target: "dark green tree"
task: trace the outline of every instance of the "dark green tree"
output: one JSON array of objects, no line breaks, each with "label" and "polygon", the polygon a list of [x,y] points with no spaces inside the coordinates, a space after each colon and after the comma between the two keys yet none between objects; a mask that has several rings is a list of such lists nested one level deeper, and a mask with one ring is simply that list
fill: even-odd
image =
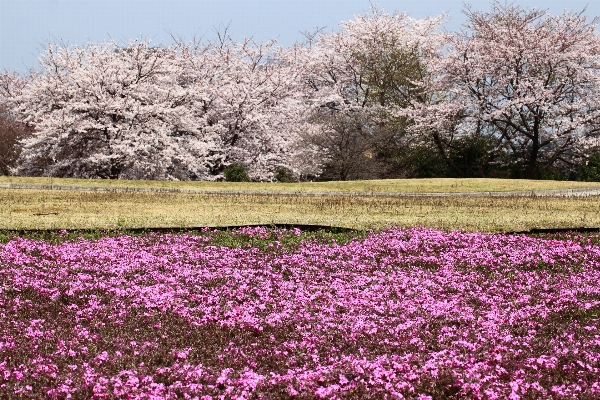
[{"label": "dark green tree", "polygon": [[242,164],[236,163],[234,162],[224,169],[225,181],[230,182],[249,182],[250,180],[245,168]]}]

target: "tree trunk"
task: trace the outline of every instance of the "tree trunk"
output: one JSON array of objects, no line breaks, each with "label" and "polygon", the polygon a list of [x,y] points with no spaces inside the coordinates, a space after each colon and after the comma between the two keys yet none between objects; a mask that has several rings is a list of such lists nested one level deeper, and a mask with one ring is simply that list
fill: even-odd
[{"label": "tree trunk", "polygon": [[537,167],[537,163],[540,146],[539,133],[539,118],[535,117],[534,121],[533,132],[532,147],[529,156],[529,158],[525,173],[525,178],[530,179],[539,179],[539,172]]},{"label": "tree trunk", "polygon": [[441,155],[445,162],[447,166],[453,170],[459,177],[463,175],[462,173],[447,155],[445,151],[445,149],[440,136],[438,132],[433,132],[432,137],[440,155]]}]

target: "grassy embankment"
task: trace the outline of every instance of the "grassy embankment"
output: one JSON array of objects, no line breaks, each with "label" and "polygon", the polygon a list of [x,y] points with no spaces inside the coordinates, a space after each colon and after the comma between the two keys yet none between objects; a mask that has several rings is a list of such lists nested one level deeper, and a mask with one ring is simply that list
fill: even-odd
[{"label": "grassy embankment", "polygon": [[559,228],[600,227],[599,196],[562,198],[524,196],[506,197],[446,197],[412,196],[363,197],[356,195],[334,196],[303,196],[292,193],[313,192],[366,193],[477,192],[560,189],[583,187],[600,188],[600,183],[485,179],[434,179],[337,182],[287,184],[273,183],[245,183],[122,181],[44,178],[22,178],[0,177],[0,183],[29,183],[82,186],[140,187],[191,189],[213,191],[227,190],[285,192],[264,194],[252,193],[217,193],[205,194],[134,192],[19,189],[0,189],[0,229],[24,229],[172,227],[188,227],[283,223],[296,224],[317,224],[367,229],[394,226],[406,227],[419,225],[447,230],[462,229],[473,231],[493,232],[526,230],[534,228]]}]

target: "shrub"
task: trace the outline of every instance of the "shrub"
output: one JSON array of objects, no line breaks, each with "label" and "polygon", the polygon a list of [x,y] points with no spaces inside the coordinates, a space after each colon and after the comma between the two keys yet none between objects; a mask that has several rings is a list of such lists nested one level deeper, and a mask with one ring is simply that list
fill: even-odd
[{"label": "shrub", "polygon": [[544,180],[552,180],[563,181],[568,180],[569,176],[563,172],[556,168],[548,167],[544,168],[540,168],[539,171],[539,179]]},{"label": "shrub", "polygon": [[224,171],[225,181],[230,182],[249,182],[250,180],[248,175],[244,166],[238,163],[233,163],[227,167]]},{"label": "shrub", "polygon": [[277,182],[286,183],[291,183],[296,181],[291,171],[283,167],[279,167],[276,171],[274,178]]},{"label": "shrub", "polygon": [[581,165],[579,169],[578,180],[583,181],[600,181],[600,153],[595,153],[590,156],[585,164]]}]

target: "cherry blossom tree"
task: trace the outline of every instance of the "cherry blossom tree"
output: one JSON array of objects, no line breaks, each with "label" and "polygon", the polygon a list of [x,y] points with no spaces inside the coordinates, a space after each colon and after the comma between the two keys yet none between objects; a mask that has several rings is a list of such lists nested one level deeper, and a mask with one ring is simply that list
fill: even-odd
[{"label": "cherry blossom tree", "polygon": [[504,4],[495,1],[490,12],[466,11],[468,20],[463,31],[448,36],[448,46],[445,52],[434,53],[427,60],[427,67],[432,76],[424,90],[428,95],[427,102],[414,102],[416,127],[421,133],[426,132],[444,155],[452,141],[475,133],[486,136],[492,144],[490,160],[506,160],[522,177],[538,178],[544,169],[560,166],[572,168],[577,156],[585,151],[586,143],[599,134],[600,108],[600,39],[596,32],[596,20],[588,21],[584,15],[567,12],[560,15],[550,15],[545,11]]},{"label": "cherry blossom tree", "polygon": [[176,84],[180,76],[175,53],[170,49],[152,48],[149,42],[135,40],[123,49],[113,42],[97,44],[91,43],[84,47],[48,46],[40,60],[41,72],[34,74],[20,94],[13,99],[15,112],[22,121],[35,127],[35,134],[24,142],[24,149],[16,172],[25,175],[45,175],[102,178],[187,179],[206,176],[207,167],[203,165],[204,157],[213,149],[218,150],[218,145],[200,130],[202,122],[190,117],[185,106],[188,92],[184,86]]},{"label": "cherry blossom tree", "polygon": [[20,142],[31,134],[31,128],[28,128],[26,125],[16,121],[9,111],[5,107],[0,107],[0,175],[10,175],[15,166],[21,151]]},{"label": "cherry blossom tree", "polygon": [[[356,177],[343,172],[352,170],[349,165],[370,164],[372,172],[371,177],[375,177],[383,171],[373,165],[374,156],[388,157],[395,149],[407,146],[405,134],[410,119],[395,110],[409,106],[423,96],[421,81],[428,75],[421,60],[424,54],[437,50],[442,44],[442,36],[438,31],[444,20],[444,16],[416,20],[403,13],[390,14],[373,8],[370,13],[358,16],[353,20],[341,23],[339,32],[330,33],[318,32],[307,36],[309,40],[304,79],[305,90],[313,121],[322,120],[321,132],[313,130],[308,140],[321,146],[324,158],[331,165],[340,165],[339,173],[350,178]],[[344,160],[338,159],[342,153],[346,155]],[[327,148],[322,147],[327,143],[331,145]],[[362,125],[357,125],[357,121],[363,121]],[[352,154],[352,161],[346,157]]]},{"label": "cherry blossom tree", "polygon": [[20,142],[31,134],[32,128],[18,121],[11,111],[13,104],[12,99],[21,92],[26,83],[26,79],[15,72],[10,73],[5,70],[0,76],[0,174],[5,175],[10,175],[16,164],[21,148]]},{"label": "cherry blossom tree", "polygon": [[276,47],[274,42],[256,43],[249,38],[240,43],[233,40],[224,32],[214,41],[185,43],[181,41],[167,48],[152,47],[149,41],[133,40],[123,48],[112,42],[75,47],[49,45],[40,59],[41,71],[31,75],[20,87],[7,78],[3,79],[5,96],[18,119],[36,128],[33,136],[26,140],[16,173],[26,175],[44,175],[98,178],[161,179],[221,179],[223,168],[234,162],[243,163],[254,180],[272,180],[277,169],[286,168],[300,176],[310,169],[310,163],[299,161],[298,154],[306,153],[306,149],[299,149],[296,131],[290,128],[294,123],[300,97],[296,96],[299,66],[283,56],[284,50]]},{"label": "cherry blossom tree", "polygon": [[287,168],[299,176],[311,169],[309,164],[296,161],[299,150],[297,131],[293,127],[297,120],[298,107],[302,107],[298,99],[298,74],[302,69],[293,55],[287,54],[289,50],[276,47],[275,41],[257,43],[250,39],[239,42],[232,40],[225,31],[217,34],[217,39],[208,43],[178,43],[178,49],[184,61],[184,70],[187,78],[199,92],[194,92],[194,109],[203,111],[211,129],[219,135],[225,159],[216,172],[222,171],[225,165],[234,162],[240,163],[246,167],[253,180],[272,180],[277,168]]}]

